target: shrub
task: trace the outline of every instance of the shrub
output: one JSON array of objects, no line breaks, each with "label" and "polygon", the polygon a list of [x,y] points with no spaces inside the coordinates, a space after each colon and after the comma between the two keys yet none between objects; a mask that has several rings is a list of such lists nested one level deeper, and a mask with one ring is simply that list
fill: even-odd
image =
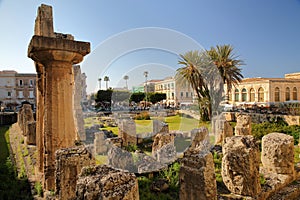
[{"label": "shrub", "polygon": [[39,182],[35,182],[34,188],[38,196],[43,197],[43,191],[42,184]]},{"label": "shrub", "polygon": [[141,113],[136,115],[134,119],[137,120],[150,120],[151,119],[149,113],[147,112],[141,112]]}]

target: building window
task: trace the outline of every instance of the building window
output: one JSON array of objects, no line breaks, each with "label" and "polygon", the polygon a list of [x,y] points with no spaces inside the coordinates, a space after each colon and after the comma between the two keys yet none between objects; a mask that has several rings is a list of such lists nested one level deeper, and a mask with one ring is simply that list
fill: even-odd
[{"label": "building window", "polygon": [[19,91],[19,95],[18,96],[19,98],[23,98],[23,91]]},{"label": "building window", "polygon": [[183,92],[181,92],[181,97],[183,97]]},{"label": "building window", "polygon": [[295,86],[293,89],[293,100],[297,100],[297,88]]},{"label": "building window", "polygon": [[174,83],[171,83],[171,89],[174,89]]},{"label": "building window", "polygon": [[242,101],[245,101],[243,102],[247,101],[247,91],[244,87],[242,90]]},{"label": "building window", "polygon": [[29,98],[34,98],[34,92],[33,91],[29,91]]},{"label": "building window", "polygon": [[11,96],[11,94],[10,90],[7,94],[8,98],[12,97]]},{"label": "building window", "polygon": [[34,82],[31,78],[29,81],[29,85],[32,87],[34,84]]},{"label": "building window", "polygon": [[235,101],[238,102],[239,100],[239,90],[237,89],[235,89]]},{"label": "building window", "polygon": [[188,96],[188,92],[186,92],[186,99]]},{"label": "building window", "polygon": [[250,90],[250,102],[254,102],[255,100],[255,91],[252,87]]},{"label": "building window", "polygon": [[23,86],[23,80],[19,80],[19,86]]},{"label": "building window", "polygon": [[193,97],[193,92],[191,92],[191,97]]},{"label": "building window", "polygon": [[279,102],[280,100],[280,90],[277,86],[275,89],[275,100],[274,98],[275,102]]},{"label": "building window", "polygon": [[289,101],[290,99],[290,88],[288,86],[286,89],[286,101]]},{"label": "building window", "polygon": [[258,90],[258,101],[260,102],[264,102],[264,90],[261,86]]},{"label": "building window", "polygon": [[172,91],[172,99],[174,99],[174,93]]}]

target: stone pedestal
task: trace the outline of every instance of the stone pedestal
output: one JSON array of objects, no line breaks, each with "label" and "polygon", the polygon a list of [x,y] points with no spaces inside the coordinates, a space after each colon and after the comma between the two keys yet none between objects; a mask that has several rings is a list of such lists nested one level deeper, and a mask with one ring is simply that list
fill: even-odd
[{"label": "stone pedestal", "polygon": [[125,120],[122,120],[119,126],[119,135],[122,139],[123,141],[122,145],[125,146],[133,145],[137,145],[136,127],[136,125],[134,121],[133,120],[129,120],[123,119]]},{"label": "stone pedestal", "polygon": [[36,67],[39,79],[41,78],[44,80],[38,80],[38,98],[37,109],[37,129],[38,145],[38,149],[43,151],[39,157],[38,162],[45,162],[39,166],[44,174],[43,182],[46,190],[54,189],[54,173],[55,169],[54,165],[55,155],[55,151],[61,148],[69,147],[74,145],[74,141],[77,140],[73,115],[73,86],[74,82],[73,65],[81,62],[84,56],[90,52],[90,44],[86,42],[82,42],[74,41],[72,36],[66,34],[54,33],[53,28],[52,10],[51,6],[42,5],[39,9],[35,29],[35,33],[30,42],[28,49],[28,56],[36,62]]},{"label": "stone pedestal", "polygon": [[94,151],[96,155],[103,154],[107,152],[107,146],[105,140],[104,132],[102,131],[95,133],[94,146]]}]

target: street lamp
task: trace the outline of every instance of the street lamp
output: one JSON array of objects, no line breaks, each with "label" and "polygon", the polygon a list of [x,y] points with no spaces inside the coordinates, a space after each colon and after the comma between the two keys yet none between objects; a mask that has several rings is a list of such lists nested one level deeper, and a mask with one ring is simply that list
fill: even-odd
[{"label": "street lamp", "polygon": [[147,83],[148,71],[144,71],[145,83],[145,109],[147,106]]}]

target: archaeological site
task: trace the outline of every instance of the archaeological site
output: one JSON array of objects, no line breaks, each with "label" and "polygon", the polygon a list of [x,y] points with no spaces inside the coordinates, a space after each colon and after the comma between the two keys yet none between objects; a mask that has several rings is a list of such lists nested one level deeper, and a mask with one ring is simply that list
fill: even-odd
[{"label": "archaeological site", "polygon": [[[223,112],[213,113],[209,123],[193,118],[194,113],[183,112],[179,109],[147,109],[147,96],[142,110],[89,112],[85,111],[81,102],[82,90],[82,73],[80,64],[91,51],[90,43],[85,41],[77,41],[72,34],[58,33],[54,31],[52,6],[41,4],[37,11],[33,35],[28,45],[28,57],[33,61],[37,75],[36,82],[36,109],[29,104],[24,103],[18,112],[16,122],[10,126],[10,157],[17,170],[18,177],[28,180],[31,199],[62,200],[140,200],[148,199],[213,200],[300,200],[300,164],[298,143],[300,132],[300,121],[298,116],[284,116],[266,113],[260,114],[241,112]],[[281,129],[270,129],[277,124],[283,124]],[[298,131],[296,136],[291,134],[293,126]],[[271,124],[268,128],[265,124]]]}]

